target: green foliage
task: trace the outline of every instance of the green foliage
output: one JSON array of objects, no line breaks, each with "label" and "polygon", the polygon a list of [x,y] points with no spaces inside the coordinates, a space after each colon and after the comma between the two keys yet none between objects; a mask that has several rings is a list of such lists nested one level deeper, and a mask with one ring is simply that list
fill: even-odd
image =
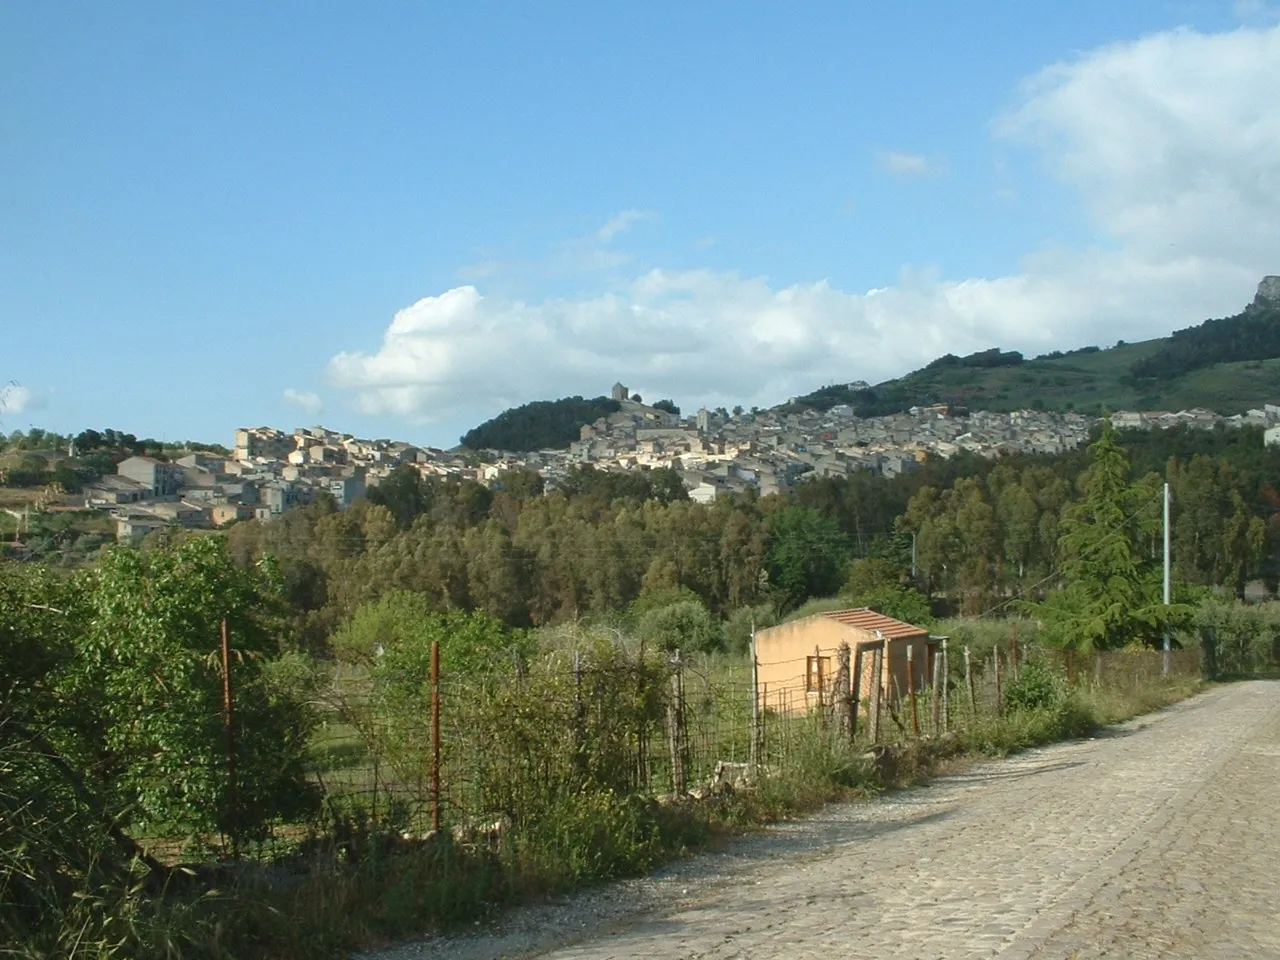
[{"label": "green foliage", "polygon": [[[232,564],[220,537],[188,539],[172,549],[141,553],[123,548],[110,551],[86,577],[86,626],[78,642],[78,669],[68,677],[68,689],[94,707],[100,740],[92,748],[101,757],[99,770],[116,806],[136,822],[167,825],[178,833],[218,832],[243,838],[263,837],[276,817],[297,818],[313,807],[316,797],[306,781],[302,763],[310,718],[301,704],[280,695],[264,678],[262,666],[278,653],[281,612],[278,582],[270,566],[245,569]],[[228,780],[219,655],[220,622],[226,618],[232,654],[237,773],[234,794]]]},{"label": "green foliage", "polygon": [[681,412],[680,408],[675,404],[673,400],[667,399],[661,399],[652,404],[653,408],[667,412],[675,416],[679,416]]},{"label": "green foliage", "polygon": [[1211,677],[1247,676],[1272,671],[1280,664],[1280,611],[1275,604],[1252,606],[1215,599],[1207,599],[1197,606],[1193,622],[1194,635],[1204,646],[1206,657],[1206,670]]},{"label": "green foliage", "polygon": [[1020,665],[1018,676],[1007,681],[1003,691],[1005,707],[1010,710],[1055,710],[1067,697],[1066,679],[1042,658],[1031,658]]},{"label": "green foliage", "polygon": [[903,582],[906,573],[891,561],[881,558],[864,558],[853,563],[842,596],[848,598],[849,607],[868,607],[887,616],[916,625],[928,625],[932,620],[930,606],[927,598],[921,592]]},{"label": "green foliage", "polygon": [[485,450],[528,451],[549,448],[562,448],[579,439],[580,428],[621,409],[618,402],[602,396],[590,400],[575,396],[553,401],[537,401],[510,409],[466,433],[461,439],[462,445],[471,450]]},{"label": "green foliage", "polygon": [[777,599],[775,605],[782,610],[793,609],[809,597],[829,595],[837,590],[843,577],[850,552],[846,538],[834,521],[815,510],[799,506],[788,506],[769,516],[770,539],[766,562],[770,583]]},{"label": "green foliage", "polygon": [[418,689],[426,688],[430,675],[430,653],[433,642],[439,644],[442,666],[451,676],[472,675],[490,670],[499,664],[509,664],[513,657],[527,656],[529,645],[524,632],[509,630],[498,620],[478,611],[468,612],[433,613],[418,594],[395,593],[383,597],[369,609],[362,607],[353,621],[357,636],[386,638],[385,652],[376,659],[375,678],[397,686],[406,684]]},{"label": "green foliage", "polygon": [[647,610],[640,618],[638,626],[640,635],[647,641],[664,650],[680,650],[698,652],[710,652],[724,648],[724,637],[718,623],[714,621],[704,604],[696,600],[684,600]]},{"label": "green foliage", "polygon": [[1253,308],[1231,317],[1205,321],[1198,325],[1174,332],[1164,343],[1159,351],[1133,364],[1130,374],[1135,381],[1169,380],[1182,374],[1220,363],[1238,361],[1256,361],[1280,356],[1280,310],[1272,307],[1259,309]]},{"label": "green foliage", "polygon": [[1159,509],[1153,484],[1129,485],[1127,459],[1107,420],[1099,438],[1090,448],[1094,461],[1081,479],[1083,499],[1066,510],[1060,542],[1064,587],[1033,608],[1045,622],[1044,639],[1056,645],[1084,652],[1113,649],[1136,643],[1157,642],[1162,629],[1191,613],[1184,605],[1162,606],[1160,591],[1160,572],[1156,563],[1139,551],[1142,539],[1153,535]]},{"label": "green foliage", "polygon": [[400,529],[407,529],[416,517],[428,511],[434,502],[434,488],[425,482],[421,474],[409,464],[402,464],[394,469],[376,485],[367,490],[366,499],[372,504],[384,506],[390,511]]},{"label": "green foliage", "polygon": [[1010,711],[1001,717],[988,715],[978,717],[960,729],[958,739],[964,751],[991,756],[1000,756],[1053,742],[1085,736],[1096,730],[1101,720],[1085,699],[1073,693],[1051,707]]},{"label": "green foliage", "polygon": [[542,816],[528,823],[517,839],[517,851],[523,854],[529,868],[539,873],[549,886],[568,887],[643,872],[661,860],[665,852],[659,825],[652,806],[636,795],[620,796],[612,791],[588,789],[556,797]]}]

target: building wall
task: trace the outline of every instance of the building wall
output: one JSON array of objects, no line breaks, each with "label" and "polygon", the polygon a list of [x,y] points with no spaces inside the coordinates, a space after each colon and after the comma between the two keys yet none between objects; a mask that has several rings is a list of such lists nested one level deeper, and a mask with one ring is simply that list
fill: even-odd
[{"label": "building wall", "polygon": [[[823,701],[829,703],[838,670],[838,653],[843,642],[851,647],[851,670],[854,650],[858,645],[877,642],[875,635],[819,614],[756,632],[756,650],[761,701],[764,708],[793,712],[806,712],[818,704],[817,691],[805,689],[816,685],[806,681],[806,673],[812,669],[811,659],[819,655],[823,661]],[[932,647],[926,634],[913,637],[888,640],[888,653],[882,668],[881,685],[887,700],[895,701],[907,696],[907,646],[913,646],[914,687],[917,692],[925,689],[932,665]],[[869,649],[864,652],[857,697],[861,701],[870,697],[874,689],[872,656]]]},{"label": "building wall", "polygon": [[818,615],[756,631],[756,654],[762,703],[765,708],[791,712],[806,712],[819,701],[815,691],[806,691],[806,674],[810,667],[809,659],[817,655],[823,659],[824,698],[829,698],[838,666],[838,652],[841,644],[858,631],[829,618]]}]

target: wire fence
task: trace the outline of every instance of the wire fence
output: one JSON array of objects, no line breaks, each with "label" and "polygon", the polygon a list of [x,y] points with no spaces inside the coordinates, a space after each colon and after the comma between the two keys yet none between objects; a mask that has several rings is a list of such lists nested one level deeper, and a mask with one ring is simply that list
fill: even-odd
[{"label": "wire fence", "polygon": [[[555,815],[563,800],[588,789],[657,800],[690,793],[702,795],[764,775],[777,775],[811,759],[815,748],[837,745],[849,751],[940,736],[1001,715],[1026,666],[1028,652],[1014,643],[977,658],[965,648],[919,650],[915,671],[905,674],[868,654],[859,666],[856,651],[838,651],[831,674],[813,681],[806,658],[797,658],[795,676],[782,683],[760,684],[750,662],[732,667],[669,656],[597,649],[558,654],[533,663],[471,677],[449,676],[447,662],[427,685],[405,689],[385,678],[349,674],[336,679],[312,747],[314,775],[332,823],[372,821],[412,836],[450,827],[457,833],[480,833]],[[1127,650],[1085,655],[1035,650],[1034,657],[1052,666],[1063,682],[1082,689],[1130,691],[1165,678],[1161,651]],[[1185,650],[1170,655],[1168,678],[1197,676],[1200,669],[1199,651]],[[883,683],[870,682],[878,669]]]}]

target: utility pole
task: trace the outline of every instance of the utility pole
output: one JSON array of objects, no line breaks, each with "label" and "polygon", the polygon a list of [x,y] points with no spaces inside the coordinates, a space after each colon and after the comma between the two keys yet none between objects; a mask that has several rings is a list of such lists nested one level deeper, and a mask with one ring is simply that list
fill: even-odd
[{"label": "utility pole", "polygon": [[[1166,482],[1163,486],[1163,602],[1166,608],[1171,604],[1170,505],[1170,485]],[[1171,639],[1169,629],[1166,622],[1163,639],[1162,656],[1162,676],[1168,677],[1171,671]]]}]

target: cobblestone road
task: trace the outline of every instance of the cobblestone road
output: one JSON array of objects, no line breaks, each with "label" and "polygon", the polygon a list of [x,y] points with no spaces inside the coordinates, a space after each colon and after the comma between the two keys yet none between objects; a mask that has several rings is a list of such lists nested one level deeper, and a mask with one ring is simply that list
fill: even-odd
[{"label": "cobblestone road", "polygon": [[1252,682],[1223,687],[1092,740],[1060,745],[988,764],[876,803],[832,806],[792,832],[752,841],[661,877],[593,896],[575,915],[573,903],[532,911],[487,935],[407,945],[382,956],[392,958],[542,956],[565,960],[728,958],[1080,958],[1105,957],[1280,958],[1280,683]]}]

